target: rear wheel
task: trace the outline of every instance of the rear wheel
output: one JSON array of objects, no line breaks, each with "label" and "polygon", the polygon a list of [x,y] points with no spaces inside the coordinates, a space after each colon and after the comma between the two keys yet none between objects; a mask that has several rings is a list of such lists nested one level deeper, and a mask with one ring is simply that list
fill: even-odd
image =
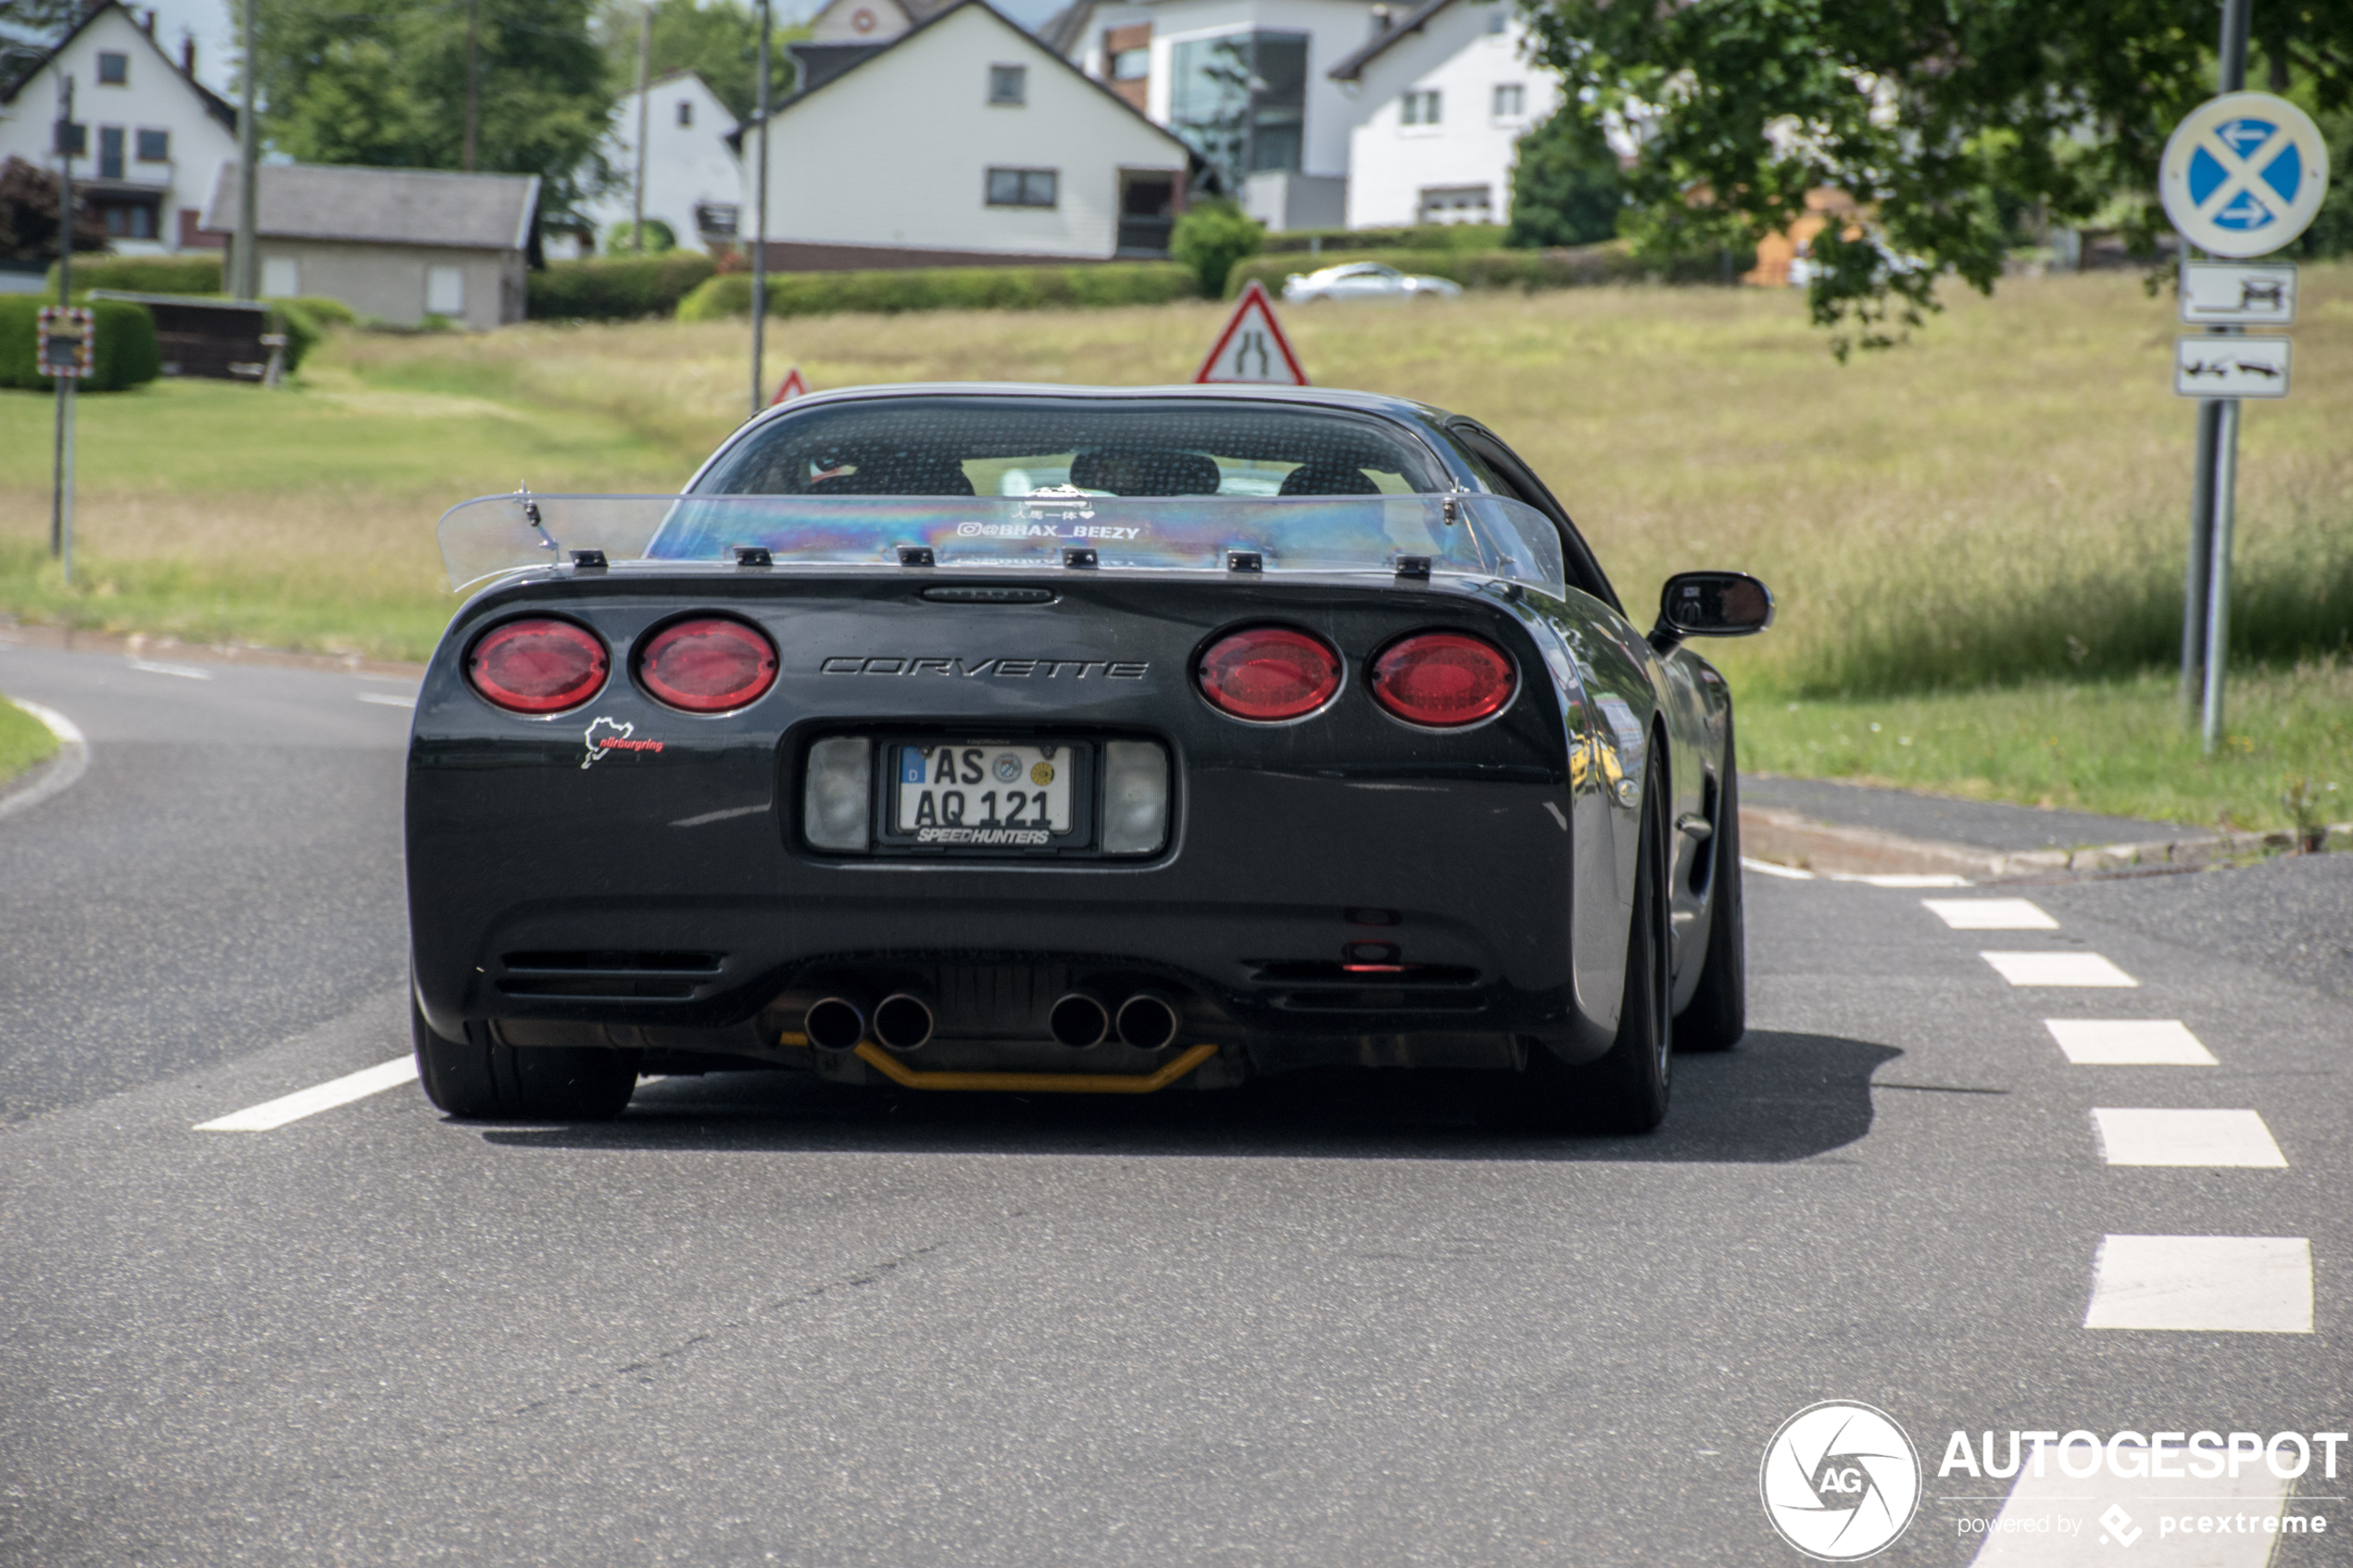
[{"label": "rear wheel", "polygon": [[421,1084],[432,1103],[446,1114],[465,1120],[606,1121],[621,1114],[634,1092],[640,1052],[597,1047],[510,1047],[491,1041],[484,1025],[469,1024],[465,1040],[444,1038],[426,1022],[412,997],[412,1037]]},{"label": "rear wheel", "polygon": [[1729,717],[1723,773],[1712,836],[1707,944],[1704,964],[1690,1003],[1675,1021],[1675,1043],[1683,1051],[1720,1051],[1731,1048],[1745,1032],[1744,920],[1736,774]]},{"label": "rear wheel", "polygon": [[1644,797],[1635,890],[1617,1036],[1610,1052],[1590,1064],[1567,1067],[1538,1042],[1529,1041],[1528,1067],[1494,1089],[1482,1117],[1489,1124],[1534,1131],[1649,1132],[1662,1121],[1668,1106],[1672,1062],[1672,1034],[1664,809],[1655,771]]}]

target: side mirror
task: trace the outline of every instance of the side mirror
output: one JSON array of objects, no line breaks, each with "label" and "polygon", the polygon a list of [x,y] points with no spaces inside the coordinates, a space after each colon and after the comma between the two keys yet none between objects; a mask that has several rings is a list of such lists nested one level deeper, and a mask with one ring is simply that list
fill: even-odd
[{"label": "side mirror", "polygon": [[1663,586],[1659,618],[1649,635],[1650,644],[1664,656],[1689,635],[1740,636],[1756,633],[1770,626],[1775,610],[1772,596],[1763,583],[1744,573],[1727,571],[1692,571],[1672,575]]}]

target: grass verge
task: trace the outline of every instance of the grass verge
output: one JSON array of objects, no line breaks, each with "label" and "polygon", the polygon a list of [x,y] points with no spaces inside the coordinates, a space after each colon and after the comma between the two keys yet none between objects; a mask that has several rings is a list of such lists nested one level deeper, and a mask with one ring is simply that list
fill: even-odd
[{"label": "grass verge", "polygon": [[5,698],[0,696],[0,784],[5,784],[55,754],[60,745],[53,733],[38,720]]},{"label": "grass verge", "polygon": [[2177,680],[2152,672],[2108,682],[2046,681],[1997,689],[1887,697],[1780,700],[1745,693],[1740,734],[1743,767],[1801,776],[1834,777],[1947,794],[2209,826],[2260,829],[2353,820],[2353,659],[2325,656],[2291,668],[2234,671],[2227,686],[2231,721],[2225,746],[2210,757],[2181,721]]}]

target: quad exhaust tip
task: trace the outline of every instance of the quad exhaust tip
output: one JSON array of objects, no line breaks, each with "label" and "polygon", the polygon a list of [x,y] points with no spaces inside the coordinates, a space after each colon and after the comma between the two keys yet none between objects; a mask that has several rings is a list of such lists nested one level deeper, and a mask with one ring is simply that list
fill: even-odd
[{"label": "quad exhaust tip", "polygon": [[887,1048],[906,1053],[919,1048],[932,1037],[936,1021],[934,1010],[927,1001],[912,994],[901,992],[886,997],[874,1010],[873,1026],[875,1036]]},{"label": "quad exhaust tip", "polygon": [[1174,999],[1157,991],[1141,991],[1128,997],[1119,1008],[1116,1017],[1116,1033],[1123,1043],[1137,1049],[1158,1050],[1174,1041],[1180,1024],[1180,1015]]},{"label": "quad exhaust tip", "polygon": [[1110,1034],[1111,1013],[1101,998],[1084,992],[1072,992],[1059,998],[1049,1010],[1049,1027],[1053,1038],[1063,1045],[1076,1049],[1086,1049],[1101,1044]]},{"label": "quad exhaust tip", "polygon": [[827,1050],[847,1051],[853,1049],[865,1037],[868,1012],[862,1002],[840,996],[828,996],[811,1005],[805,1015],[802,1031],[812,1045]]}]

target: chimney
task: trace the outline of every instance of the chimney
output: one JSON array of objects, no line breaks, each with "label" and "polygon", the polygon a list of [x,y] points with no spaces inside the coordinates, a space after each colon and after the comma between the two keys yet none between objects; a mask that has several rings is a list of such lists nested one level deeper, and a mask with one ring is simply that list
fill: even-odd
[{"label": "chimney", "polygon": [[154,37],[157,13],[154,8],[146,10],[141,24],[143,30],[151,39]]},{"label": "chimney", "polygon": [[1392,27],[1392,11],[1390,5],[1375,5],[1371,9],[1371,36],[1377,39],[1386,34]]},{"label": "chimney", "polygon": [[181,50],[181,69],[185,75],[193,79],[195,73],[196,53],[196,44],[192,32],[183,31]]}]

